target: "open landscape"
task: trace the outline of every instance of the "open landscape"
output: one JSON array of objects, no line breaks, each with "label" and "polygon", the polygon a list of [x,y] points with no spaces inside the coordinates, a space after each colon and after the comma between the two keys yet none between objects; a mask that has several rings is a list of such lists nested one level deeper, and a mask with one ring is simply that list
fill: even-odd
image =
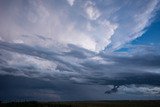
[{"label": "open landscape", "polygon": [[47,102],[41,103],[43,102],[38,102],[32,101],[34,102],[18,102],[2,103],[1,102],[0,107],[160,107],[160,101],[88,101],[72,102]]}]

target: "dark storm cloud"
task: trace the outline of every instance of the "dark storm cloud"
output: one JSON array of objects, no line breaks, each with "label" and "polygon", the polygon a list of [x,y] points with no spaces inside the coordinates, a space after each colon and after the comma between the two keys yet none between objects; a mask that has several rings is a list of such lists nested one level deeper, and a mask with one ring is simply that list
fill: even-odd
[{"label": "dark storm cloud", "polygon": [[[56,53],[45,50],[44,51],[41,47],[41,49],[37,47],[31,47],[26,45],[13,43],[9,43],[1,41],[0,42],[0,49],[3,49],[8,51],[15,52],[23,54],[27,54],[28,55],[42,57],[44,53],[44,55],[48,54],[46,55],[59,55],[57,54]],[[45,56],[43,57],[45,58]],[[46,57],[47,59],[47,56]]]},{"label": "dark storm cloud", "polygon": [[[108,94],[118,92],[123,87],[127,87],[131,85],[143,85],[155,87],[160,87],[160,47],[152,46],[146,46],[128,47],[129,51],[121,52],[115,50],[122,48],[125,44],[137,39],[137,38],[142,36],[147,29],[150,28],[150,24],[156,19],[156,14],[159,10],[159,0],[133,1],[116,1],[89,0],[34,0],[0,0],[0,99],[21,99],[26,98],[32,100],[36,99],[43,100],[81,100],[90,99],[88,100],[97,99],[107,99],[104,94],[106,85],[114,87],[107,91]],[[117,96],[121,99],[125,96]],[[112,97],[113,99],[118,97],[116,96]]]},{"label": "dark storm cloud", "polygon": [[[74,45],[69,45],[70,49],[70,51],[65,53],[58,53],[58,54],[51,51],[46,50],[39,47],[40,48],[31,47],[26,45],[18,44],[4,42],[0,41],[0,47],[1,49],[22,54],[39,57],[47,60],[54,61],[58,62],[59,63],[57,67],[56,66],[56,70],[65,71],[79,72],[78,78],[78,80],[76,76],[73,80],[75,83],[78,81],[74,81],[75,80],[77,80],[85,84],[85,82],[89,82],[90,84],[117,85],[141,84],[152,85],[159,85],[159,74],[155,73],[153,72],[155,71],[150,71],[153,73],[147,73],[146,70],[148,68],[152,68],[151,70],[153,69],[160,68],[160,57],[159,53],[152,53],[152,54],[148,52],[148,48],[145,47],[146,52],[145,55],[137,55],[137,54],[130,56],[119,56],[117,53],[117,56],[113,55],[113,56],[106,55],[101,53],[97,56],[102,58],[102,59],[112,63],[111,64],[103,63],[100,62],[95,60],[90,60],[86,58],[88,58],[96,54],[92,52],[82,48],[77,47]],[[35,73],[33,72],[37,69],[33,67],[12,68],[8,67],[3,66],[5,67],[1,67],[1,70],[9,72],[13,72],[21,70],[31,75]],[[78,66],[68,62],[58,57],[60,56],[64,56],[66,57],[67,55],[81,59],[85,58],[86,60],[79,64],[82,66]],[[67,78],[71,78],[69,73],[67,77]],[[149,76],[152,75],[152,77]],[[66,78],[65,75],[64,78]]]},{"label": "dark storm cloud", "polygon": [[0,60],[0,64],[7,64],[7,62],[5,60],[1,59]]},{"label": "dark storm cloud", "polygon": [[[35,100],[37,99],[46,101],[49,100],[57,100],[59,99],[55,97],[59,97],[56,93],[55,95],[55,91],[60,90],[62,90],[52,83],[48,81],[44,81],[39,79],[34,78],[30,78],[18,76],[5,76],[1,75],[0,78],[0,85],[1,83],[0,92],[0,99],[8,101],[15,99],[24,100]],[[47,95],[47,90],[48,92],[53,92]],[[43,92],[40,92],[41,91]]]},{"label": "dark storm cloud", "polygon": [[134,64],[136,67],[136,65],[139,66],[137,65],[141,66],[156,67],[160,67],[160,55],[143,55],[145,56],[142,56],[138,57],[140,56],[135,56],[131,58],[129,58],[125,60],[127,62],[123,62],[123,57],[122,59],[118,59],[117,57],[118,62],[122,62],[122,63],[130,65],[128,64]]},{"label": "dark storm cloud", "polygon": [[[64,54],[64,55],[56,53],[52,51],[46,50],[45,48],[37,47],[31,47],[26,45],[13,43],[9,43],[0,41],[0,49],[1,49],[9,51],[18,53],[32,56],[37,57],[38,57],[48,60],[58,62],[58,63],[66,65],[69,68],[68,71],[80,71],[81,69],[73,65],[72,64],[72,63],[67,62],[59,58],[58,56],[62,56],[66,55],[67,57],[67,53]],[[74,54],[73,56],[75,56]]]},{"label": "dark storm cloud", "polygon": [[151,67],[155,67],[159,68],[160,66],[160,55],[158,54],[147,54],[145,55],[135,55],[130,57],[124,56],[105,56],[107,57],[101,56],[105,59],[106,58],[108,58],[113,61],[117,63],[117,65],[123,65],[134,66]]},{"label": "dark storm cloud", "polygon": [[14,73],[20,70],[17,70],[19,69],[9,67],[5,67],[1,66],[0,70],[5,71],[8,73]]},{"label": "dark storm cloud", "polygon": [[103,77],[88,77],[88,82],[93,84],[108,85],[120,86],[125,85],[130,85],[134,84],[139,85],[145,85],[160,86],[160,82],[159,77],[160,79],[160,74],[152,73],[137,73],[137,75],[134,71],[134,73],[125,73],[117,74],[117,76],[113,78]]},{"label": "dark storm cloud", "polygon": [[[119,86],[139,85],[154,86],[160,86],[160,74],[155,72],[154,70],[160,68],[159,61],[160,63],[160,57],[159,53],[155,52],[151,53],[145,46],[145,54],[139,55],[134,51],[131,56],[127,55],[125,56],[115,52],[113,55],[108,55],[103,53],[95,54],[95,53],[82,48],[78,47],[74,45],[69,45],[69,51],[67,52],[58,53],[39,47],[33,47],[21,44],[9,43],[0,41],[0,49],[9,52],[17,53],[27,55],[34,57],[37,57],[54,62],[57,62],[58,64],[55,70],[61,71],[57,72],[51,71],[51,74],[44,74],[38,71],[38,69],[34,66],[11,66],[6,62],[9,60],[4,60],[4,53],[1,53],[0,59],[2,60],[1,65],[1,71],[4,71],[11,75],[23,73],[25,77],[37,78],[41,80],[48,80],[51,82],[42,82],[42,84],[46,84],[44,86],[38,83],[31,82],[32,79],[26,80],[28,85],[27,87],[26,87],[17,82],[22,80],[17,80],[15,87],[21,87],[25,88],[30,87],[30,90],[38,89],[42,89],[46,91],[48,90],[52,90],[56,91],[56,95],[54,93],[53,95],[57,96],[58,92],[60,95],[65,92],[66,97],[63,99],[68,98],[66,95],[71,94],[72,88],[75,86],[69,86],[67,89],[63,87],[65,83],[70,84],[77,86],[82,85],[88,85],[92,86],[99,85],[105,86],[108,85],[112,85],[113,87],[112,89],[107,91],[108,94],[113,93],[118,91]],[[82,62],[76,65],[71,61],[61,58],[62,57],[68,58],[66,57],[76,58]],[[3,87],[6,87],[4,83],[6,83],[7,79],[3,79]],[[13,77],[9,77],[9,82]],[[57,82],[53,85],[52,81]],[[8,85],[7,89],[8,88],[13,85]],[[91,57],[97,57],[94,59]],[[79,74],[73,74],[77,72]],[[40,74],[41,78],[38,78]],[[65,91],[70,89],[71,91]],[[59,80],[62,81],[64,82],[59,82]],[[21,78],[20,76],[16,78]],[[33,83],[29,85],[28,83]],[[59,88],[55,87],[58,86]],[[153,49],[154,51],[154,46]],[[82,92],[78,93],[79,94]]]},{"label": "dark storm cloud", "polygon": [[[104,87],[98,91],[99,95],[93,94],[100,88],[97,88],[97,86],[84,85],[72,84],[69,82],[59,79],[58,79],[51,81],[45,81],[38,78],[30,78],[18,76],[0,75],[0,85],[1,83],[0,92],[0,100],[7,101],[20,101],[29,100],[52,101],[59,101],[80,100],[89,100],[94,99],[101,98],[100,94],[104,95],[103,94],[102,90],[103,91],[105,87]],[[104,98],[106,97],[104,96],[103,96]]]},{"label": "dark storm cloud", "polygon": [[70,56],[79,58],[84,59],[88,57],[82,52],[75,50],[71,50],[70,52],[66,52],[63,54]]},{"label": "dark storm cloud", "polygon": [[67,52],[62,53],[66,56],[68,56],[75,57],[81,59],[86,59],[87,58],[95,55],[95,52],[90,51],[86,49],[82,48],[72,44],[68,44],[68,47],[71,49],[69,50],[71,51]]},{"label": "dark storm cloud", "polygon": [[[81,63],[88,71],[93,72],[91,76],[90,74],[88,77],[85,77],[90,84],[96,84],[111,85],[118,86],[135,84],[140,85],[146,85],[159,86],[160,84],[160,82],[158,78],[160,78],[159,72],[158,70],[160,67],[160,56],[158,48],[153,46],[148,48],[147,46],[145,47],[146,46],[143,47],[137,46],[137,49],[134,50],[134,52],[130,52],[130,55],[120,55],[120,53],[116,53],[113,55],[108,55],[101,53],[99,55],[102,59],[113,63],[109,64],[104,63],[100,63],[97,61],[86,61],[82,63]],[[143,50],[142,54],[138,54],[138,52],[140,47],[142,51]],[[154,70],[158,69],[157,70],[157,71]]]}]

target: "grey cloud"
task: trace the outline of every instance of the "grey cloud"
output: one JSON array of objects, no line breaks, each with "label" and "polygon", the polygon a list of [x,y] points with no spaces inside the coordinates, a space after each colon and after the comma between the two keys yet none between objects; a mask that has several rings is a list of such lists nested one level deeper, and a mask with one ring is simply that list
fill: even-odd
[{"label": "grey cloud", "polygon": [[111,90],[107,90],[105,93],[105,94],[109,94],[116,93],[118,90],[119,86],[114,86]]},{"label": "grey cloud", "polygon": [[48,40],[52,40],[52,38],[41,36],[43,35],[22,35],[21,37],[25,38],[29,38],[27,39],[35,37],[38,39],[40,39],[44,41]]},{"label": "grey cloud", "polygon": [[[0,99],[3,99],[5,101],[9,101],[14,99],[17,100],[22,100],[20,101],[27,100],[42,100],[47,101],[52,100],[59,100],[59,98],[55,98],[59,95],[55,94],[55,90],[61,90],[52,83],[48,81],[43,81],[38,79],[22,77],[18,76],[17,77],[11,76],[2,76],[1,74],[0,79],[1,86],[0,91]],[[48,94],[47,93],[48,90],[48,93],[51,92],[50,95]]]},{"label": "grey cloud", "polygon": [[109,55],[102,53],[100,53],[100,55],[104,60],[108,60],[109,59],[117,63],[114,64],[116,65],[123,66],[127,65],[128,66],[134,67],[132,66],[139,67],[147,67],[160,68],[160,55],[159,50],[160,52],[160,48],[157,44],[157,46],[140,46],[136,45],[138,46],[133,46],[126,48],[130,50],[129,52],[125,52],[128,54],[124,55],[118,55],[120,54],[115,52],[115,55]]},{"label": "grey cloud", "polygon": [[[150,72],[146,71],[147,68],[151,68],[149,69],[152,70],[160,68],[159,63],[159,53],[150,53],[146,47],[145,48],[146,55],[137,55],[135,51],[131,56],[122,56],[115,52],[115,54],[113,55],[109,55],[101,53],[97,54],[93,52],[77,47],[74,45],[69,45],[70,52],[66,53],[65,52],[59,53],[55,53],[51,51],[38,47],[38,48],[27,46],[28,45],[9,43],[0,41],[0,46],[1,50],[5,50],[11,52],[17,52],[17,53],[45,59],[51,61],[55,61],[59,64],[58,65],[55,70],[58,70],[62,72],[57,74],[53,72],[54,73],[48,74],[40,74],[37,70],[36,68],[30,66],[22,67],[24,66],[18,67],[11,67],[6,64],[1,64],[1,70],[10,73],[10,74],[15,73],[22,71],[27,76],[32,78],[34,78],[38,77],[33,75],[41,75],[41,79],[43,80],[47,80],[52,81],[59,80],[59,78],[70,83],[72,83],[76,85],[104,85],[102,86],[111,85],[116,86],[116,87],[112,89],[107,91],[107,93],[110,93],[117,92],[119,86],[138,85],[159,86],[160,86],[160,74],[158,73],[154,73],[154,71]],[[70,56],[72,59],[74,56],[75,58],[74,52],[82,53],[75,57],[82,60],[82,61],[79,65],[75,65],[60,57],[65,57]],[[112,61],[113,63],[110,64],[106,63],[102,63],[98,61],[89,59],[95,56],[97,56],[108,62]],[[50,89],[49,85],[46,89]],[[84,54],[85,56],[84,61],[83,58]],[[77,72],[79,74],[73,74]]]},{"label": "grey cloud", "polygon": [[[151,68],[159,68],[160,56],[156,54],[155,55],[151,54],[145,54],[148,56],[139,56],[135,55],[131,57],[129,56],[108,56],[103,54],[99,54],[99,57],[103,58],[103,60],[107,60],[112,61],[114,62],[111,64],[100,63],[96,61],[85,60],[81,63],[79,64],[82,66],[78,66],[68,62],[58,57],[67,55],[67,57],[68,53],[61,53],[58,54],[53,52],[47,51],[45,49],[45,51],[40,48],[35,48],[20,44],[13,44],[4,42],[0,42],[0,48],[8,51],[15,52],[32,56],[34,56],[42,58],[53,61],[57,61],[59,63],[56,69],[56,70],[65,71],[79,72],[79,78],[86,80],[85,82],[87,82],[90,84],[112,85],[121,85],[138,84],[159,85],[159,79],[158,81],[159,75],[159,74],[152,72],[154,73],[147,73],[146,69],[150,67]],[[73,53],[74,53],[73,51],[75,51],[79,50],[79,52],[83,54],[82,55],[78,56],[79,57],[76,57],[81,59],[84,53],[85,54],[86,52],[89,56],[85,55],[85,59],[95,55],[95,54],[82,48],[77,47],[73,45],[69,45],[71,46],[71,50],[69,53],[72,53],[69,56],[75,57]],[[18,68],[20,69],[27,70],[31,72],[33,68]],[[11,70],[13,68],[6,68],[2,70],[12,71]],[[149,78],[151,74],[154,78]],[[71,76],[67,76],[67,78],[73,77]],[[65,75],[64,78],[66,78]]]},{"label": "grey cloud", "polygon": [[73,50],[69,52],[64,52],[65,55],[75,57],[82,59],[84,59],[88,57],[83,53],[79,51]]},{"label": "grey cloud", "polygon": [[58,57],[61,56],[63,56],[59,54],[52,51],[46,50],[44,49],[46,48],[36,47],[32,47],[25,45],[21,44],[9,43],[0,41],[0,47],[1,49],[13,52],[16,52],[22,54],[33,56],[42,58],[48,60],[58,62],[58,63],[66,65],[69,69],[69,71],[77,71],[81,70],[81,69],[73,65],[68,61],[68,62],[65,61]]},{"label": "grey cloud", "polygon": [[1,59],[0,60],[0,64],[7,64],[7,62],[5,60]]},{"label": "grey cloud", "polygon": [[[85,61],[82,63],[81,63],[89,72],[90,70],[90,75],[85,77],[81,77],[87,79],[88,83],[91,84],[113,85],[117,86],[126,85],[137,84],[142,85],[146,84],[147,85],[159,86],[160,84],[159,78],[160,76],[158,71],[153,71],[160,68],[160,56],[157,50],[159,48],[153,46],[148,48],[148,46],[141,47],[137,46],[137,48],[132,52],[133,51],[127,52],[130,54],[128,55],[122,55],[118,53],[113,53],[113,55],[109,55],[102,53],[99,54],[100,57],[104,60],[110,62],[110,61],[114,62],[110,64],[100,63],[96,61]],[[140,54],[136,53],[140,50],[144,50],[141,52],[145,54]],[[150,52],[152,49],[152,53]]]},{"label": "grey cloud", "polygon": [[6,67],[1,66],[0,70],[5,71],[8,73],[15,73],[20,70],[17,70],[19,69]]},{"label": "grey cloud", "polygon": [[107,85],[116,85],[114,86],[129,85],[133,84],[142,85],[148,85],[159,86],[160,84],[160,80],[157,78],[160,78],[160,75],[155,73],[139,73],[135,74],[135,72],[133,73],[126,73],[116,74],[116,76],[111,78],[110,78],[106,76],[100,77],[102,76],[96,77],[85,77],[88,79],[88,83],[94,84]]},{"label": "grey cloud", "polygon": [[[9,76],[5,75],[5,76],[0,75],[0,85],[1,83],[0,92],[0,99],[4,101],[17,101],[31,100],[50,101],[68,101],[75,100],[73,101],[79,100],[77,101],[84,100],[91,100],[101,99],[102,97],[105,98],[105,96],[103,92],[102,92],[105,88],[106,87],[99,86],[81,85],[73,84],[66,81],[60,80],[62,79],[51,81],[44,81],[40,79],[36,78],[29,78],[17,76],[18,77],[13,76]],[[100,89],[97,87],[101,87]],[[94,93],[97,92],[98,90],[98,93]]]}]

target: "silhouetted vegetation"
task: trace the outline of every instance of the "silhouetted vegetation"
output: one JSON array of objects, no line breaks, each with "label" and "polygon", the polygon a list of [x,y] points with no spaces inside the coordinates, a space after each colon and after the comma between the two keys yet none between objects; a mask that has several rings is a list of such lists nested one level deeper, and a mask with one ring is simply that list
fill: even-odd
[{"label": "silhouetted vegetation", "polygon": [[46,103],[31,101],[33,102],[16,102],[4,103],[0,103],[0,107],[160,107],[160,101],[98,101],[86,102],[88,101],[84,102],[46,102]]}]

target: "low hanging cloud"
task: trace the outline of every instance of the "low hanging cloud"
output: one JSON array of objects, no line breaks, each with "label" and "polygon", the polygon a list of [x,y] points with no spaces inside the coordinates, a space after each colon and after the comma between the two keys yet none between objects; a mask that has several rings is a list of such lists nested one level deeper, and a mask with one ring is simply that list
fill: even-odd
[{"label": "low hanging cloud", "polygon": [[[91,87],[102,86],[104,87],[111,86],[111,88],[101,90],[101,94],[105,94],[103,93],[109,94],[118,93],[116,94],[125,93],[138,93],[150,95],[154,95],[157,94],[160,86],[160,80],[159,82],[160,74],[159,70],[160,68],[160,63],[159,65],[160,60],[159,47],[157,46],[133,46],[133,50],[129,47],[132,51],[126,52],[126,54],[119,52],[114,52],[110,55],[102,52],[98,54],[96,53],[74,45],[69,45],[69,52],[60,52],[62,53],[52,51],[45,48],[39,47],[33,47],[25,45],[14,43],[1,42],[0,43],[0,75],[9,78],[13,76],[24,78],[39,79],[37,80],[45,81],[51,83],[53,87],[49,87],[45,85],[45,89],[42,87],[38,87],[43,89],[43,91],[53,89],[56,93],[52,93],[52,97],[56,98],[55,100],[59,99],[59,95],[63,96],[62,93],[69,93],[62,90],[57,91],[56,87],[62,87],[64,82],[61,81],[66,81],[70,88],[74,85],[79,86],[84,86],[82,89],[89,86]],[[139,54],[139,50],[143,51],[144,54]],[[33,90],[31,86],[31,92],[34,92],[34,88]],[[148,87],[155,88],[152,90]],[[136,89],[134,92],[132,88]],[[54,80],[54,83],[51,82]],[[145,89],[142,91],[141,89]]]},{"label": "low hanging cloud", "polygon": [[[88,84],[111,85],[118,86],[135,84],[140,85],[147,85],[160,86],[158,79],[160,75],[158,71],[160,66],[159,61],[160,63],[160,57],[159,53],[150,53],[151,49],[154,50],[158,48],[153,46],[148,47],[144,46],[143,47],[139,46],[133,52],[128,55],[123,56],[121,53],[113,53],[113,55],[104,54],[104,53],[99,54],[74,46],[71,47],[71,51],[63,53],[59,53],[52,51],[42,49],[28,46],[19,44],[0,42],[0,49],[6,51],[2,51],[1,55],[1,59],[4,63],[1,63],[1,70],[7,72],[5,73],[9,74],[12,68],[13,73],[10,74],[19,73],[26,73],[27,71],[23,72],[25,69],[29,71],[37,71],[37,77],[52,74],[53,78],[55,78],[55,75],[59,75],[60,77],[67,78],[73,82],[83,84]],[[144,55],[140,55],[137,53],[140,47],[145,53]],[[22,64],[17,63],[22,59],[24,60]],[[4,54],[8,55],[10,59],[6,59]],[[61,73],[62,70],[65,73]],[[33,63],[28,63],[31,61]],[[1,72],[2,74],[5,72]],[[22,69],[22,72],[18,72],[21,71]],[[46,66],[41,66],[44,65]]]}]

